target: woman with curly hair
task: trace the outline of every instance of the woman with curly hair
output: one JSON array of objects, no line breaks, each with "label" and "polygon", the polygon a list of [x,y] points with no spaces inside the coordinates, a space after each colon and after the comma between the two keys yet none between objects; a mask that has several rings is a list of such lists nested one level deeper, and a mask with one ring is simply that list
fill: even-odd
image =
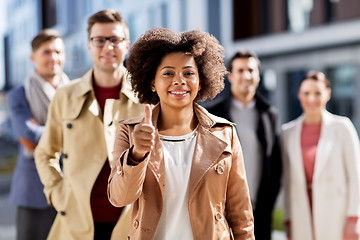
[{"label": "woman with curly hair", "polygon": [[[135,42],[131,49],[126,65],[132,77],[131,83],[141,102],[148,104],[145,109],[145,116],[125,120],[120,123],[114,147],[114,161],[108,184],[108,196],[112,205],[119,207],[133,203],[132,224],[129,239],[254,239],[253,218],[245,172],[241,147],[233,124],[223,119],[210,114],[195,101],[213,98],[223,89],[226,70],[223,63],[223,48],[213,36],[198,30],[184,32],[179,34],[167,29],[157,28],[147,32]],[[149,104],[156,104],[152,111]]]}]

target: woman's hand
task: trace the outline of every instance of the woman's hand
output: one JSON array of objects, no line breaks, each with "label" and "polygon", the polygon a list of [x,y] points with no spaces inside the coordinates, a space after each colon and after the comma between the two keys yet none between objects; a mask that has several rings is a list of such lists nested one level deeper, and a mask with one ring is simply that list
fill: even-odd
[{"label": "woman's hand", "polygon": [[357,226],[357,217],[348,217],[347,220],[344,230],[344,235],[343,239],[346,240],[358,240],[359,238],[359,234],[356,228]]},{"label": "woman's hand", "polygon": [[132,138],[134,143],[134,146],[132,150],[131,157],[134,161],[140,162],[144,159],[145,155],[151,151],[154,145],[155,141],[154,142],[155,134],[155,128],[152,123],[152,110],[149,104],[148,103],[145,107],[145,122],[136,125],[132,134]]}]

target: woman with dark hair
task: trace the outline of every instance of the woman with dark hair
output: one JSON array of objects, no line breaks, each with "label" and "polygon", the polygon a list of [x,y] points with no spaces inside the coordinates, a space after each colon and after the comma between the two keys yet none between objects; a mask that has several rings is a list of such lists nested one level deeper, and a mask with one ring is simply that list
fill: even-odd
[{"label": "woman with dark hair", "polygon": [[326,104],[330,98],[331,90],[329,81],[323,73],[311,71],[302,80],[298,94],[303,113],[300,117],[282,126],[282,144],[284,167],[285,209],[285,216],[288,238],[292,240],[341,240],[352,240],[359,239],[358,219],[360,212],[360,147],[358,135],[352,123],[348,118],[335,115],[326,111]]},{"label": "woman with dark hair", "polygon": [[253,218],[240,143],[232,123],[210,114],[195,102],[209,98],[213,98],[223,89],[226,70],[223,63],[223,48],[213,36],[198,30],[185,32],[178,34],[167,29],[159,28],[148,31],[132,46],[127,63],[132,80],[132,86],[142,103],[156,104],[153,111],[148,104],[145,109],[145,116],[122,121],[119,126],[114,149],[114,162],[108,185],[108,195],[111,203],[119,207],[133,203],[132,226],[129,239],[178,239],[180,235],[182,239],[254,239]]}]

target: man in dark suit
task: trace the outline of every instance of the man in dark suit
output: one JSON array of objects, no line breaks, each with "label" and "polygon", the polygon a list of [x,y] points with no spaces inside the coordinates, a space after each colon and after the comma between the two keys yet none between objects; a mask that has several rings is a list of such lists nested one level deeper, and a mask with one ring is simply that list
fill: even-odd
[{"label": "man in dark suit", "polygon": [[49,205],[43,192],[43,185],[40,180],[34,162],[33,152],[43,132],[47,116],[48,106],[54,94],[57,87],[68,82],[68,77],[63,72],[65,57],[64,43],[60,35],[56,30],[50,29],[45,29],[35,36],[31,43],[32,51],[30,57],[35,66],[25,80],[24,85],[14,88],[8,92],[6,98],[12,126],[15,136],[20,143],[18,158],[12,181],[10,193],[10,202],[17,206],[16,233],[18,240],[45,240],[56,215],[55,209]]},{"label": "man in dark suit", "polygon": [[242,147],[251,200],[254,212],[255,236],[257,240],[267,240],[271,239],[272,213],[280,187],[280,181],[282,169],[280,148],[278,136],[278,115],[276,110],[256,91],[260,81],[260,76],[259,72],[260,62],[257,56],[249,50],[240,50],[230,59],[228,80],[231,84],[231,95],[215,105],[208,107],[209,112],[227,119],[237,124],[236,127]]}]

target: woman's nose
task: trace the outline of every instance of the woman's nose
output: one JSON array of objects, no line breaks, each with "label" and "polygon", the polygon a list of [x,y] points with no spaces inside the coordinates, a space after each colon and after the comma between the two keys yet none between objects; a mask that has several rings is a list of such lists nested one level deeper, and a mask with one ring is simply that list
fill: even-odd
[{"label": "woman's nose", "polygon": [[173,79],[173,84],[177,85],[181,84],[179,85],[184,85],[186,82],[181,75],[176,75]]}]

